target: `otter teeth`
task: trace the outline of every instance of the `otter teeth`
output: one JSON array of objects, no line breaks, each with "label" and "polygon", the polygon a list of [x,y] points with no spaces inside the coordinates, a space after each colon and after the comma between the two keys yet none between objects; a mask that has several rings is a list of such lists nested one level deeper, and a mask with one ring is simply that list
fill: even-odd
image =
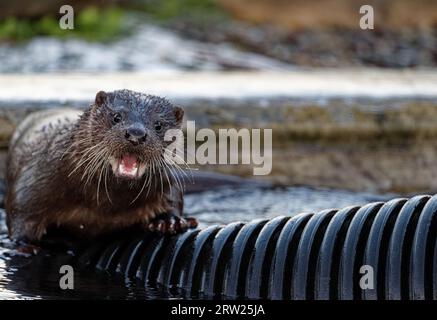
[{"label": "otter teeth", "polygon": [[119,177],[123,177],[131,179],[139,178],[143,176],[146,170],[147,166],[145,163],[139,163],[135,155],[124,155],[121,159],[117,159],[113,157],[109,157],[109,162],[112,168],[114,174]]},{"label": "otter teeth", "polygon": [[130,155],[126,155],[122,157],[122,158],[118,163],[117,170],[117,174],[121,176],[129,177],[130,178],[134,178],[138,176],[139,169],[139,165],[135,156]]},{"label": "otter teeth", "polygon": [[128,167],[126,166],[122,163],[120,163],[118,167],[118,173],[123,176],[125,176],[136,177],[138,172],[138,167],[136,166],[132,167]]}]

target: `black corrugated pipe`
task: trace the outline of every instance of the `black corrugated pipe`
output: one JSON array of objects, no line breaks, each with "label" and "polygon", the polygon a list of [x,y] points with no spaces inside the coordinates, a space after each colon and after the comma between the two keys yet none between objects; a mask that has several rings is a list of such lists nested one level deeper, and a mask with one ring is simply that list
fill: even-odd
[{"label": "black corrugated pipe", "polygon": [[[80,256],[81,264],[93,268],[136,278],[150,285],[155,285],[171,292],[175,289],[189,297],[271,299],[437,299],[437,249],[436,245],[437,217],[437,198],[425,195],[407,199],[397,199],[384,203],[372,203],[359,207],[349,207],[339,210],[325,210],[316,214],[306,213],[288,217],[281,216],[271,220],[258,220],[245,224],[238,222],[222,227],[212,226],[202,230],[197,229],[172,237],[159,237],[147,234],[134,239],[122,239],[118,241],[93,245]],[[366,277],[365,286],[359,285]]]}]

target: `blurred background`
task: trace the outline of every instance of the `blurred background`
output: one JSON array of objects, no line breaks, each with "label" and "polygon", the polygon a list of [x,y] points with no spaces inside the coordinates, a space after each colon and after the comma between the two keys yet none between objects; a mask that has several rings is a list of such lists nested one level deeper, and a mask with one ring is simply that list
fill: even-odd
[{"label": "blurred background", "polygon": [[[213,176],[198,188],[207,191],[185,195],[185,212],[198,218],[201,227],[239,220],[244,221],[354,205],[406,195],[437,192],[437,0],[90,0],[71,0],[67,3],[74,8],[74,30],[63,30],[59,27],[60,7],[66,3],[60,0],[16,1],[0,0],[0,298],[157,298],[155,291],[129,283],[116,283],[91,276],[81,276],[73,293],[61,292],[58,286],[58,272],[29,264],[29,260],[11,259],[4,221],[3,201],[5,165],[9,139],[16,125],[31,111],[62,106],[87,108],[98,91],[126,88],[167,97],[186,109],[186,120],[196,120],[196,128],[273,128],[273,167],[270,175],[253,177],[251,165],[191,166],[195,169],[230,175]],[[361,5],[371,5],[374,10],[374,29],[362,30],[359,26]],[[228,182],[228,187],[216,190],[217,181]],[[49,256],[47,266],[54,263]]]},{"label": "blurred background", "polygon": [[[255,178],[275,185],[318,187],[376,194],[408,194],[437,191],[437,75],[437,0],[369,0],[364,2],[357,0],[154,0],[69,1],[74,10],[74,30],[62,30],[59,26],[59,9],[65,2],[56,0],[14,1],[0,0],[0,163],[3,167],[9,137],[17,123],[30,111],[56,106],[86,107],[93,99],[96,91],[127,88],[165,96],[186,107],[187,120],[196,120],[197,127],[228,128],[273,128],[273,169],[270,175]],[[253,178],[251,166],[199,166],[200,169]],[[360,30],[360,8],[364,3],[374,7],[374,30]]]},{"label": "blurred background", "polygon": [[[2,0],[0,6],[1,72],[94,71],[140,71],[274,69],[290,67],[367,67],[400,68],[434,67],[437,62],[435,25],[437,18],[437,2],[433,0],[373,0],[364,2],[359,0],[200,0],[94,0],[90,1],[74,0],[69,2],[75,11],[74,30],[62,30],[59,26],[59,9],[65,2],[53,0],[31,1],[19,0],[11,2]],[[375,15],[375,30],[364,32],[359,27],[359,9],[363,4],[372,5]]]}]

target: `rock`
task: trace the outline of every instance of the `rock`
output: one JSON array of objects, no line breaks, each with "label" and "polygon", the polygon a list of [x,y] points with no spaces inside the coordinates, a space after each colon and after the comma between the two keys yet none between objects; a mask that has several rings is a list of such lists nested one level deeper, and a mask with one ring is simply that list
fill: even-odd
[{"label": "rock", "polygon": [[208,29],[199,29],[196,25],[185,21],[184,23],[175,23],[170,26],[185,36],[209,43],[226,42],[231,43],[245,51],[257,53],[296,66],[329,67],[347,67],[372,66],[390,68],[422,67],[437,66],[437,27],[419,28],[413,26],[394,29],[378,25],[378,29],[366,31],[360,29],[347,27],[340,27],[328,29],[313,27],[306,29],[289,29],[267,24],[257,25],[250,25],[244,22],[233,21],[211,25]]}]

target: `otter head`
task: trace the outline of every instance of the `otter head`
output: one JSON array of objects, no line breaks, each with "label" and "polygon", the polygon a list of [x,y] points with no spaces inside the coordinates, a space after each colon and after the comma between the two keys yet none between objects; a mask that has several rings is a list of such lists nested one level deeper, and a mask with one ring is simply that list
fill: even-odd
[{"label": "otter head", "polygon": [[165,147],[171,142],[164,141],[165,132],[170,129],[180,129],[184,113],[183,109],[172,104],[167,100],[163,98],[127,90],[119,90],[112,92],[98,92],[95,99],[95,103],[91,108],[89,125],[96,126],[90,131],[95,133],[93,139],[96,144],[100,144],[101,155],[109,162],[113,173],[116,177],[130,179],[137,179],[142,177],[148,168],[159,164],[163,159]]}]

